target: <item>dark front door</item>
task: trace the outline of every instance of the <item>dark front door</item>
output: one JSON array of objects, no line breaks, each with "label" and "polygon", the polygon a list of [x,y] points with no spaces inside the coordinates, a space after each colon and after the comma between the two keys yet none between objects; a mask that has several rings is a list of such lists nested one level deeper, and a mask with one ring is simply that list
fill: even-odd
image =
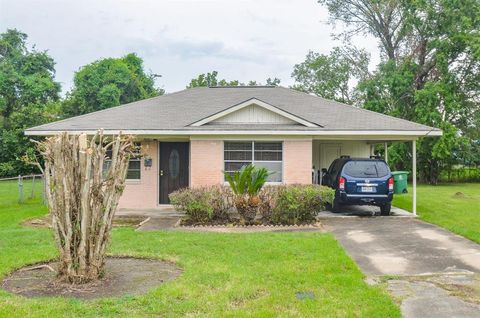
[{"label": "dark front door", "polygon": [[188,187],[189,183],[189,142],[161,142],[159,147],[160,157],[160,171],[159,204],[168,204],[169,200],[168,195],[172,192],[181,188]]}]

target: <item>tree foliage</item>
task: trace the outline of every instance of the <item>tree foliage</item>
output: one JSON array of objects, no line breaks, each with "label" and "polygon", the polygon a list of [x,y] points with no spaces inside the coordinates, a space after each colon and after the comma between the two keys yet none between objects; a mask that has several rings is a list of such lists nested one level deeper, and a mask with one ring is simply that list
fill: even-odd
[{"label": "tree foliage", "polygon": [[[218,79],[218,72],[213,70],[210,74],[210,72],[198,75],[197,77],[192,79],[186,88],[202,87],[221,86],[245,86],[245,84],[237,80],[231,80],[229,81],[225,79]],[[276,78],[268,78],[266,81],[266,85],[271,86],[278,86],[280,83],[280,79]],[[254,81],[249,81],[247,86],[262,86],[262,84],[258,82]]]},{"label": "tree foliage", "polygon": [[99,60],[84,66],[74,75],[74,86],[64,103],[63,112],[65,117],[75,116],[109,108],[123,104],[163,94],[163,90],[155,88],[154,83],[154,79],[157,75],[145,73],[143,66],[143,60],[133,53],[120,58],[107,58]]},{"label": "tree foliage", "polygon": [[352,81],[364,78],[368,73],[369,56],[366,52],[359,50],[350,50],[342,49],[337,47],[332,50],[329,55],[321,54],[310,51],[307,55],[305,61],[294,66],[294,70],[292,76],[296,82],[292,88],[302,91],[312,93],[325,98],[351,104],[354,102],[353,96]]},{"label": "tree foliage", "polygon": [[53,60],[46,51],[38,51],[33,48],[27,48],[27,35],[16,30],[8,30],[0,35],[0,176],[13,175],[31,172],[34,168],[19,160],[23,154],[34,151],[34,146],[23,132],[26,128],[48,122],[56,118],[55,111],[58,107],[60,84],[54,80],[55,72]]},{"label": "tree foliage", "polygon": [[[388,0],[384,1],[368,0],[319,0],[320,4],[327,5],[332,23],[343,23],[345,30],[339,37],[347,38],[356,34],[371,35],[377,39],[381,53],[381,62],[371,75],[361,80],[355,90],[356,103],[360,104],[369,109],[443,129],[443,136],[439,138],[422,138],[418,144],[419,171],[423,181],[436,183],[441,170],[454,163],[467,161],[461,158],[464,149],[471,158],[473,152],[478,151],[478,134],[478,120],[480,85],[480,3],[475,0],[456,1],[442,0]],[[396,145],[392,152],[395,166],[406,166],[405,158],[411,158],[411,149],[404,145]],[[352,47],[351,43],[346,41],[345,46]]]}]

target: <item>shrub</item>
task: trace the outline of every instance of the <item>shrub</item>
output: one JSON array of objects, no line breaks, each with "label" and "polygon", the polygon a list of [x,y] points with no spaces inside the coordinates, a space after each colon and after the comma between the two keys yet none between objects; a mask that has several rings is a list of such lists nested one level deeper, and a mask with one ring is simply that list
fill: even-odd
[{"label": "shrub", "polygon": [[235,196],[234,200],[234,204],[240,217],[241,217],[242,223],[252,223],[257,215],[261,201],[258,195],[260,191],[266,182],[269,174],[268,170],[265,168],[258,168],[251,164],[244,166],[239,170],[231,174],[225,172],[225,177],[229,184]]},{"label": "shrub", "polygon": [[213,186],[209,188],[211,192],[210,203],[212,207],[213,211],[213,219],[218,220],[229,220],[229,212],[233,210],[234,206],[233,201],[233,194],[229,186],[218,185],[220,186]]},{"label": "shrub", "polygon": [[204,188],[185,188],[174,192],[169,195],[170,201],[174,206],[176,210],[185,212],[190,219],[194,222],[205,222],[211,220],[213,215],[213,209],[209,203],[210,193]]},{"label": "shrub", "polygon": [[313,221],[318,213],[324,209],[326,204],[332,202],[334,197],[334,190],[327,187],[316,185],[290,185],[279,188],[277,196],[276,205],[272,212],[272,221],[276,223],[289,224],[295,224]]},{"label": "shrub", "polygon": [[[247,197],[246,201],[239,201],[243,204],[249,205],[248,210],[253,211],[249,218],[243,218],[241,222],[253,222],[257,214],[264,223],[295,224],[313,221],[318,212],[324,209],[325,204],[333,202],[334,190],[323,186],[315,185],[281,185],[263,187],[255,196]],[[238,198],[228,186],[218,186],[187,188],[176,191],[170,194],[170,200],[177,210],[185,212],[190,222],[199,223],[209,223],[213,221],[228,221],[230,212],[236,208],[240,215]]]},{"label": "shrub", "polygon": [[286,186],[280,185],[273,186],[269,185],[264,187],[259,194],[260,204],[258,208],[259,215],[263,222],[270,222],[272,218],[273,212],[276,208],[279,194]]},{"label": "shrub", "polygon": [[232,208],[232,194],[229,188],[224,186],[213,186],[209,187],[185,188],[176,191],[170,194],[169,197],[176,210],[185,212],[191,222],[208,222],[214,220],[224,220],[228,219],[228,213]]},{"label": "shrub", "polygon": [[12,164],[13,163],[7,162],[3,163],[0,163],[0,177],[9,177],[13,176],[14,172],[14,168]]}]

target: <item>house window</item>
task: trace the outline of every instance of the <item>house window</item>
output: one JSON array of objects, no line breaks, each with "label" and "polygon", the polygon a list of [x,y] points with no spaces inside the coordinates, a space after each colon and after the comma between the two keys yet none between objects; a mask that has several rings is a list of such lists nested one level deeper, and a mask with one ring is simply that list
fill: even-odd
[{"label": "house window", "polygon": [[283,155],[282,148],[282,142],[256,141],[224,141],[224,170],[228,173],[232,173],[240,170],[244,165],[253,164],[258,167],[264,167],[271,173],[268,178],[267,182],[282,182],[282,159]]},{"label": "house window", "polygon": [[[140,180],[141,178],[141,158],[140,154],[141,144],[139,143],[135,143],[134,153],[132,157],[131,157],[129,161],[127,174],[126,179],[129,180]],[[104,162],[104,164],[103,171],[106,172],[110,166],[111,164],[111,160],[112,150],[108,149],[106,153],[106,158]]]}]

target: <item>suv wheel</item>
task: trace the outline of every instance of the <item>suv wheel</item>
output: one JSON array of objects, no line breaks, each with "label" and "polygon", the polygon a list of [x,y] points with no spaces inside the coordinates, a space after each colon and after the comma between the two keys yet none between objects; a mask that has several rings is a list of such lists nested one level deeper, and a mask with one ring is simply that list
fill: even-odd
[{"label": "suv wheel", "polygon": [[387,203],[385,204],[380,206],[381,215],[384,216],[389,216],[391,211],[391,203]]}]

